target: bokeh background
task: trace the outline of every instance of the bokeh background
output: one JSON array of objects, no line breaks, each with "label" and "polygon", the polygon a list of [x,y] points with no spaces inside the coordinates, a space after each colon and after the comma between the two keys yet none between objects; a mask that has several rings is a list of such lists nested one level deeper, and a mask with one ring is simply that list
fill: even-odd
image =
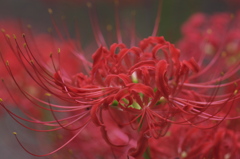
[{"label": "bokeh background", "polygon": [[[48,14],[47,9],[51,7],[54,11],[54,15],[59,19],[63,16],[67,17],[67,21],[81,21],[81,29],[84,33],[88,34],[92,31],[89,28],[89,17],[87,13],[86,0],[81,3],[77,5],[66,0],[57,0],[59,1],[51,0],[1,0],[0,11],[0,20],[8,19],[10,18],[19,19],[36,27],[40,27],[42,31],[47,30],[47,28],[51,26],[51,21]],[[186,0],[182,1],[176,0],[163,0],[162,7],[161,22],[159,35],[165,36],[168,40],[172,42],[176,42],[180,38],[181,34],[180,32],[181,26],[193,13],[202,12],[209,14],[213,14],[219,12],[231,12],[233,13],[237,11],[240,5],[240,1],[238,0]],[[138,33],[142,34],[143,37],[149,36],[149,31],[151,31],[156,13],[159,0],[141,0],[137,3],[131,3],[127,4],[127,1],[124,0],[124,4],[121,8],[121,15],[127,17],[132,10],[136,10],[136,25],[137,29],[139,29]],[[100,20],[99,21],[100,23],[105,22],[105,23],[110,22],[114,20],[114,16],[113,11],[114,11],[113,2],[110,0],[100,0],[94,2],[96,6],[98,15]]]},{"label": "bokeh background", "polygon": [[[75,22],[78,22],[83,40],[82,41],[83,45],[88,45],[93,39],[88,12],[85,2],[77,5],[67,1],[50,2],[37,0],[0,0],[0,26],[10,19],[14,19],[19,21],[19,26],[16,27],[31,25],[36,32],[47,32],[48,28],[53,26],[52,25],[51,19],[47,10],[52,7],[53,11],[53,17],[57,20],[61,19],[62,16],[66,17],[66,21],[70,34],[74,39],[74,26]],[[175,44],[181,36],[181,25],[193,14],[199,12],[203,12],[207,14],[213,14],[219,12],[228,12],[235,13],[239,8],[240,4],[237,0],[233,3],[230,3],[229,0],[164,0],[162,4],[161,17],[161,21],[158,35],[163,36],[169,41]],[[39,157],[34,157],[28,154],[21,148],[12,134],[15,131],[19,132],[19,136],[23,143],[32,147],[36,147],[36,152],[41,149],[34,133],[20,126],[13,121],[9,115],[0,108],[2,113],[0,117],[0,159],[7,159],[11,158],[34,159]],[[148,37],[152,31],[157,11],[159,1],[155,0],[143,0],[136,3],[122,4],[120,8],[120,13],[122,21],[129,18],[133,9],[136,13],[136,32],[139,37]],[[114,10],[113,3],[107,3],[103,0],[98,0],[95,5],[100,25],[104,33],[106,33],[106,26],[109,24],[114,24]],[[61,23],[58,23],[58,24],[61,29]],[[4,68],[0,68],[1,72]],[[17,110],[12,110],[18,112]]]}]

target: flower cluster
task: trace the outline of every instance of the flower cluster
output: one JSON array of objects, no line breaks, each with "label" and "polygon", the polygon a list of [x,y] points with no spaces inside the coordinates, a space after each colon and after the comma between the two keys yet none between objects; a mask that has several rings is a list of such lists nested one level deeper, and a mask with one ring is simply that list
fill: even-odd
[{"label": "flower cluster", "polygon": [[[43,155],[30,152],[22,143],[14,132],[19,143],[26,151],[35,156],[45,156],[53,154],[67,146],[68,151],[59,152],[60,158],[113,158],[170,158],[174,157],[187,158],[239,158],[239,130],[235,126],[239,118],[240,85],[239,36],[238,13],[234,18],[226,13],[209,17],[202,14],[195,14],[183,27],[183,38],[177,45],[180,49],[160,36],[156,36],[160,16],[157,16],[153,35],[140,41],[137,45],[133,43],[126,45],[122,39],[118,16],[116,13],[116,28],[117,42],[107,45],[102,33],[93,16],[92,21],[93,30],[98,48],[96,48],[90,59],[78,41],[70,38],[64,39],[55,23],[54,26],[61,40],[57,39],[51,35],[44,34],[33,36],[30,31],[22,36],[10,36],[7,30],[3,30],[2,39],[7,43],[1,51],[1,58],[11,80],[2,82],[11,100],[25,113],[26,119],[12,112],[4,98],[0,99],[0,104],[14,120],[25,127],[38,132],[54,132],[58,137],[54,139],[54,145],[59,148]],[[37,125],[36,129],[28,126],[25,122]],[[21,79],[24,74],[27,84],[23,84]],[[10,55],[15,59],[14,63],[9,62]],[[135,41],[136,36],[132,34],[131,41]],[[42,115],[35,115],[32,108]],[[14,91],[14,86],[19,91]],[[48,10],[52,15],[52,9]],[[26,105],[23,109],[22,104]]]}]

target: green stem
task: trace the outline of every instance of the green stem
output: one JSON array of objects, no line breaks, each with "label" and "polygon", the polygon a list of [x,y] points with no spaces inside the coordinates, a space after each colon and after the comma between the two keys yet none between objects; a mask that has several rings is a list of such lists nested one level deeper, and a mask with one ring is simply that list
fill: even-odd
[{"label": "green stem", "polygon": [[144,159],[151,159],[150,150],[148,146],[147,148],[143,155]]}]

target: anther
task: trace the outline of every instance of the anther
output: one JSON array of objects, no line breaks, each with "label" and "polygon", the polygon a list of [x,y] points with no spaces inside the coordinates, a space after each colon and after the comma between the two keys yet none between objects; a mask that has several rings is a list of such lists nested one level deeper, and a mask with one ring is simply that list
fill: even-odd
[{"label": "anther", "polygon": [[233,94],[236,95],[237,95],[238,91],[237,89],[236,89]]},{"label": "anther", "polygon": [[187,157],[187,152],[183,151],[181,154],[182,159],[183,158]]},{"label": "anther", "polygon": [[48,9],[49,14],[52,14],[53,12],[51,8]]},{"label": "anther", "polygon": [[119,5],[119,0],[114,0],[114,4],[116,5]]},{"label": "anther", "polygon": [[112,31],[112,25],[110,24],[109,23],[106,27],[107,31]]},{"label": "anther", "polygon": [[58,138],[61,139],[64,137],[60,134],[58,134]]},{"label": "anther", "polygon": [[17,132],[13,132],[13,135],[17,135]]},{"label": "anther", "polygon": [[86,4],[88,8],[91,8],[92,6],[93,5],[89,2],[86,3]]},{"label": "anther", "polygon": [[210,34],[212,33],[212,30],[211,29],[207,29],[207,33]]},{"label": "anther", "polygon": [[67,151],[71,154],[73,154],[73,150],[71,149],[70,149]]},{"label": "anther", "polygon": [[224,50],[221,55],[223,56],[221,57],[226,57],[227,54]]},{"label": "anther", "polygon": [[32,27],[29,23],[27,26],[28,29],[31,29]]},{"label": "anther", "polygon": [[10,39],[10,35],[8,34],[6,34],[6,36],[9,40]]},{"label": "anther", "polygon": [[49,27],[47,30],[50,34],[52,32],[52,28]]},{"label": "anther", "polygon": [[238,85],[237,82],[234,82],[234,84],[237,88]]},{"label": "anther", "polygon": [[46,96],[51,96],[51,94],[49,93],[45,93]]}]

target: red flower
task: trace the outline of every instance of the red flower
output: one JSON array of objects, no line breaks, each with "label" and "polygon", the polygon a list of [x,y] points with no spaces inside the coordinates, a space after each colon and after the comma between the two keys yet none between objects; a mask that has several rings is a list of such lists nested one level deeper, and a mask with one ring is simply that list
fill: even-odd
[{"label": "red flower", "polygon": [[174,125],[170,128],[165,137],[157,139],[150,139],[150,153],[152,158],[160,158],[164,159],[171,158],[177,158],[175,157],[187,159],[196,158],[217,158],[221,159],[228,158],[238,158],[240,154],[239,153],[239,130],[236,126],[237,122],[233,121],[226,121],[222,125],[215,129],[203,130],[188,126],[182,127],[184,126]]},{"label": "red flower", "polygon": [[[116,14],[116,31],[118,43],[114,43],[108,48],[94,15],[92,19],[93,30],[98,47],[90,60],[84,56],[83,48],[76,49],[75,41],[69,39],[62,42],[50,37],[45,38],[39,37],[40,45],[48,43],[60,45],[61,50],[53,45],[46,45],[54,48],[48,59],[45,55],[39,56],[38,52],[44,52],[46,48],[37,49],[35,43],[31,43],[31,38],[23,35],[24,47],[20,47],[20,42],[17,37],[13,39],[15,46],[11,44],[11,39],[6,39],[11,49],[33,83],[34,87],[47,93],[45,98],[33,95],[20,86],[11,68],[11,64],[5,63],[7,70],[17,87],[26,99],[31,102],[33,107],[38,107],[51,114],[53,119],[49,121],[43,121],[27,113],[28,119],[24,119],[11,112],[3,101],[0,105],[18,122],[31,130],[47,132],[52,131],[57,131],[69,137],[61,146],[48,154],[40,155],[34,154],[25,149],[31,154],[37,156],[46,156],[54,153],[68,145],[83,145],[76,143],[82,141],[80,134],[91,130],[93,126],[87,127],[93,123],[97,126],[96,131],[102,135],[101,143],[104,139],[106,143],[103,148],[107,151],[99,151],[90,141],[88,145],[101,155],[111,150],[116,157],[128,157],[141,158],[148,146],[149,140],[156,139],[164,136],[172,124],[190,125],[194,127],[203,129],[214,128],[226,119],[235,119],[240,118],[234,112],[240,98],[239,89],[239,62],[226,64],[227,56],[218,63],[218,59],[222,48],[213,53],[214,58],[208,63],[209,57],[199,49],[194,50],[200,55],[195,56],[187,51],[182,52],[162,37],[155,36],[155,29],[153,35],[140,41],[138,45],[134,45],[135,35],[131,37],[132,44],[127,47],[122,41],[118,18]],[[22,124],[20,120],[47,126],[45,130],[34,129]],[[220,142],[218,140],[205,147],[206,142],[197,148],[207,148],[200,151],[200,156],[206,156],[212,146]],[[198,27],[202,22],[202,15],[192,22]],[[210,36],[213,45],[220,46],[218,38]],[[222,33],[226,29],[221,25],[216,25],[216,30]],[[224,24],[229,21],[216,18],[215,23]],[[195,157],[195,148],[187,155]],[[157,16],[155,28],[158,26],[159,16]],[[223,137],[221,131],[215,138]],[[73,53],[74,58],[68,57],[69,53]],[[55,24],[57,32],[62,37]],[[1,56],[4,62],[6,56]],[[89,157],[96,157],[88,153]],[[89,136],[95,138],[90,132]],[[90,7],[90,15],[93,13]],[[219,66],[224,66],[216,68],[212,66]],[[219,74],[225,70],[225,74]],[[85,154],[80,151],[79,155]],[[66,58],[63,53],[67,53]],[[232,116],[227,117],[228,113]]]}]

